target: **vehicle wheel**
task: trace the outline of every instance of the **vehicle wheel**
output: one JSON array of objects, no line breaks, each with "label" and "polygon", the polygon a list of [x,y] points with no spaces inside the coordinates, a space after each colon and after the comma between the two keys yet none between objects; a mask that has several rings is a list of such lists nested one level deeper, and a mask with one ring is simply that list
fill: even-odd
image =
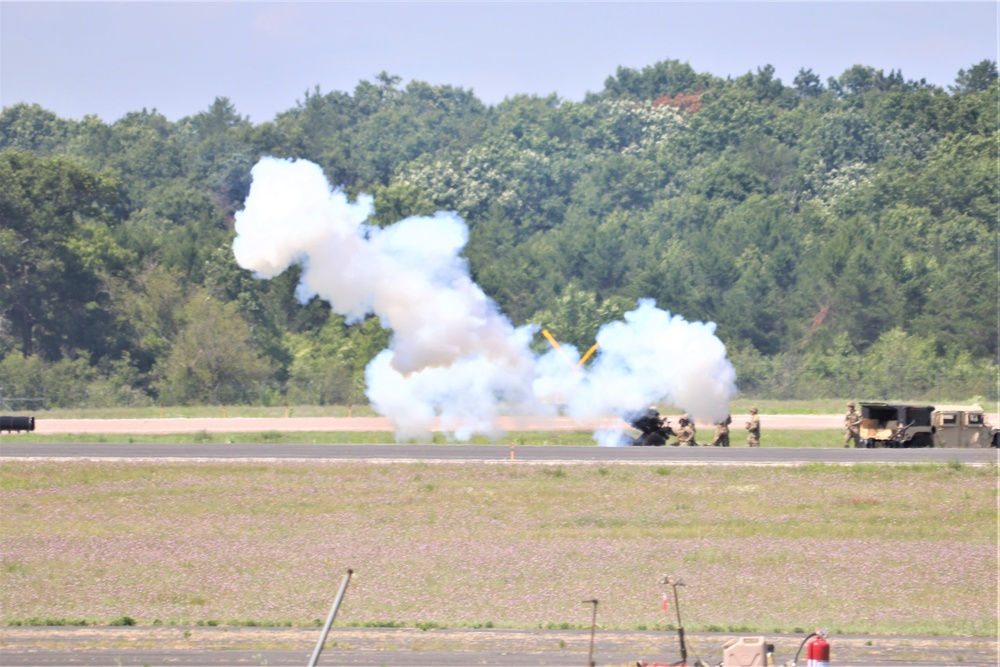
[{"label": "vehicle wheel", "polygon": [[909,442],[907,446],[911,448],[916,448],[933,447],[934,445],[931,435],[926,433],[920,433],[915,435]]}]

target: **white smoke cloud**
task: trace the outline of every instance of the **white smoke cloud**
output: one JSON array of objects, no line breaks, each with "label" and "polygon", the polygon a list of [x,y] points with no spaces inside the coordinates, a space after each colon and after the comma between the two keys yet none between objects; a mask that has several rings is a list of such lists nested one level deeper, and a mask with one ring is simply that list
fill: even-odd
[{"label": "white smoke cloud", "polygon": [[304,269],[297,295],[304,301],[317,294],[351,323],[373,313],[391,333],[390,345],[366,369],[368,396],[376,410],[393,420],[399,438],[426,437],[436,416],[462,441],[477,433],[496,434],[494,419],[500,414],[553,415],[556,402],[565,405],[568,414],[579,419],[621,415],[654,402],[670,402],[703,419],[722,419],[735,392],[735,374],[711,323],[691,323],[656,308],[652,301],[643,301],[621,321],[603,326],[598,335],[599,351],[589,370],[574,368],[580,354],[570,345],[537,357],[529,347],[538,327],[515,327],[470,278],[466,260],[459,255],[468,239],[468,227],[454,212],[409,218],[383,229],[364,223],[373,211],[372,197],[362,196],[353,204],[342,191],[332,189],[317,164],[264,157],[252,170],[253,182],[243,210],[236,213],[234,253],[239,265],[268,280],[298,262]]},{"label": "white smoke cloud", "polygon": [[[586,382],[581,383],[568,403],[568,414],[579,418],[611,414],[625,415],[654,403],[666,403],[683,408],[695,420],[716,422],[728,414],[728,402],[735,393],[735,371],[726,357],[725,347],[714,334],[714,323],[689,322],[681,317],[656,308],[653,300],[640,300],[636,310],[625,313],[624,320],[605,324],[598,333],[599,354],[587,373]],[[597,436],[598,441],[607,445],[616,432]]]}]

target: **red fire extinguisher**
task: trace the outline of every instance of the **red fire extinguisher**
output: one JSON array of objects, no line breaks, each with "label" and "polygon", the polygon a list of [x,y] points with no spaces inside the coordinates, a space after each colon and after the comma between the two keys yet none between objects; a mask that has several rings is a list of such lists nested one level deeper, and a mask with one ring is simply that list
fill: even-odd
[{"label": "red fire extinguisher", "polygon": [[817,633],[816,638],[807,645],[807,667],[829,667],[830,646],[825,638],[824,633]]}]

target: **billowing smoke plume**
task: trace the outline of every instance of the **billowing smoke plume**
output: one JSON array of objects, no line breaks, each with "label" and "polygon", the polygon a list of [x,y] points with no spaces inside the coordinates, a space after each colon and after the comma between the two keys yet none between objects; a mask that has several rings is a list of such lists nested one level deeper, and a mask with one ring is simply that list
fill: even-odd
[{"label": "billowing smoke plume", "polygon": [[[363,196],[352,204],[342,191],[332,189],[317,164],[264,158],[252,170],[253,182],[243,210],[236,214],[235,256],[238,263],[261,278],[272,278],[297,262],[304,268],[297,295],[303,302],[317,294],[351,323],[373,313],[391,333],[390,346],[371,362],[366,371],[369,399],[377,411],[393,420],[400,438],[426,436],[436,416],[462,441],[474,433],[495,434],[494,418],[500,414],[529,415],[555,414],[555,401],[564,404],[569,415],[581,419],[621,415],[655,402],[670,402],[698,418],[714,420],[725,416],[736,378],[712,324],[691,323],[656,308],[651,301],[640,301],[638,308],[600,330],[598,356],[589,369],[580,370],[555,351],[538,357],[528,347],[538,327],[515,327],[469,277],[467,262],[459,255],[468,238],[468,226],[453,212],[406,219],[384,229],[364,223],[374,210],[371,197]],[[578,352],[569,346],[564,349],[574,362]]]},{"label": "billowing smoke plume", "polygon": [[[624,320],[603,325],[597,336],[601,352],[568,401],[568,413],[578,418],[610,414],[626,415],[651,403],[663,402],[681,407],[695,419],[715,422],[727,415],[729,399],[735,394],[735,371],[727,359],[724,345],[714,334],[714,323],[688,322],[681,317],[656,308],[652,300],[640,300],[636,310],[625,313]],[[618,441],[617,432],[596,435],[601,444],[613,444]]]}]

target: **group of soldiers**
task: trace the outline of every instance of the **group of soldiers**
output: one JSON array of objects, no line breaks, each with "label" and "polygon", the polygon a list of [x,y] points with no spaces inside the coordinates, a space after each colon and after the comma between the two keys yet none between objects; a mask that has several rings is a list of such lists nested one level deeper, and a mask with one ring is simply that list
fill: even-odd
[{"label": "group of soldiers", "polygon": [[[844,447],[849,448],[853,442],[855,448],[859,447],[860,433],[862,418],[856,410],[854,400],[847,403],[848,410],[844,418]],[[749,409],[750,416],[745,426],[747,433],[747,447],[760,447],[760,421],[756,406]],[[710,446],[730,447],[730,433],[731,415],[716,424],[715,434]],[[694,439],[695,429],[693,424],[686,414],[679,420],[678,445],[697,445]]]},{"label": "group of soldiers", "polygon": [[[747,432],[747,447],[760,447],[760,421],[757,407],[751,407],[749,411],[749,419],[745,425]],[[730,432],[731,416],[727,415],[725,419],[717,422],[714,437],[710,446],[715,446],[730,447]]]},{"label": "group of soldiers", "polygon": [[[855,403],[851,401],[847,403],[848,410],[844,418],[844,447],[849,448],[852,442],[855,448],[859,447],[861,416],[855,409]],[[678,419],[677,441],[676,445],[685,446],[698,446],[695,440],[696,428],[688,414],[684,414]],[[747,447],[760,447],[760,421],[757,407],[751,407],[749,411],[749,419],[745,425],[747,432]],[[730,432],[731,416],[727,415],[723,420],[717,422],[713,439],[709,446],[730,447]],[[656,411],[652,405],[650,409]]]},{"label": "group of soldiers", "polygon": [[[695,439],[696,429],[694,423],[686,413],[678,420],[677,445],[684,446],[697,446]],[[748,447],[760,447],[760,422],[757,407],[750,407],[750,417],[746,424]],[[731,415],[727,415],[723,420],[717,422],[714,437],[709,446],[730,447],[730,433]]]}]

